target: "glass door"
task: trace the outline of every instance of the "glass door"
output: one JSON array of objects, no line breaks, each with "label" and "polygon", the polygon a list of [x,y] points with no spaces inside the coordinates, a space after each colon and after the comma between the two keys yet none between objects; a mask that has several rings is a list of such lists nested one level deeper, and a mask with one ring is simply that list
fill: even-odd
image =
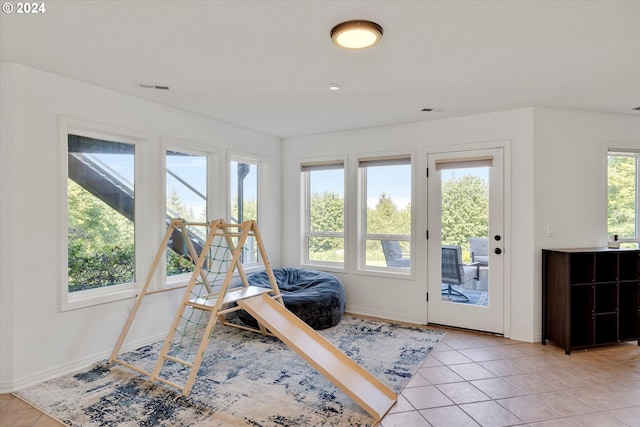
[{"label": "glass door", "polygon": [[503,157],[501,148],[430,154],[428,159],[429,171],[429,194],[428,225],[429,229],[428,258],[429,271],[428,278],[428,322],[496,333],[503,333],[503,255],[504,248],[503,221]]}]

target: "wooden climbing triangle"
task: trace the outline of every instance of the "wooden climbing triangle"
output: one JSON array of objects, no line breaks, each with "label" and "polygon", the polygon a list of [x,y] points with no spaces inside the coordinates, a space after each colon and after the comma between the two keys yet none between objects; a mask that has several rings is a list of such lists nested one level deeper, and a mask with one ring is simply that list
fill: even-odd
[{"label": "wooden climbing triangle", "polygon": [[[175,219],[171,223],[157,253],[147,278],[131,310],[110,357],[108,362],[120,364],[148,377],[153,382],[157,381],[177,388],[185,397],[190,394],[214,327],[219,322],[224,325],[276,336],[280,339],[337,386],[377,420],[381,419],[396,401],[396,394],[385,385],[288,310],[284,306],[280,292],[255,221],[246,221],[241,224],[226,223],[222,220],[214,220],[208,223],[189,223],[181,219]],[[176,236],[176,229],[186,238],[187,258],[195,261],[189,282],[186,286],[182,299],[167,336],[152,369],[144,369],[118,357],[123,344],[145,296],[159,291],[149,291],[150,285],[171,238]],[[249,238],[257,248],[258,256],[267,273],[272,288],[250,286],[242,266],[243,251]],[[258,329],[228,321],[226,315],[243,308],[258,321]],[[199,254],[189,237],[189,226],[207,227],[208,232]],[[178,365],[188,372],[182,385],[163,373]],[[237,271],[241,284],[232,286]]]}]

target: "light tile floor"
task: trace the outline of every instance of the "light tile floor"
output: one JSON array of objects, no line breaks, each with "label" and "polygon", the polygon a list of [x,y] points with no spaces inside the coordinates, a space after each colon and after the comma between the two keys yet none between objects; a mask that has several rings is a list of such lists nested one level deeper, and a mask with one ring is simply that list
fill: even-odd
[{"label": "light tile floor", "polygon": [[[634,342],[584,351],[575,351],[568,357],[563,350],[551,344],[547,345],[524,343],[490,335],[453,329],[434,327],[430,324],[429,329],[445,330],[447,334],[399,396],[398,402],[382,420],[381,427],[476,426],[509,426],[513,425],[546,426],[589,426],[600,427],[631,426],[640,427],[640,347]],[[58,422],[11,395],[0,395],[0,427],[60,427]]]},{"label": "light tile floor", "polygon": [[444,330],[448,333],[400,395],[397,403],[382,420],[381,427],[476,426],[595,426],[600,427],[631,426],[640,427],[640,349],[636,341],[608,347],[573,352],[570,356],[564,355],[564,350],[550,343],[546,345],[517,342],[491,335],[446,328],[430,327]]}]

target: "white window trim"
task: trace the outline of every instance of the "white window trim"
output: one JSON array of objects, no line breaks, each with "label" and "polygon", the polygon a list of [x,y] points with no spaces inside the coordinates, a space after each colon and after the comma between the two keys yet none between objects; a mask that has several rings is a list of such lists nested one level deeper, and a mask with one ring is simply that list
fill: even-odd
[{"label": "white window trim", "polygon": [[[320,268],[324,270],[335,272],[345,272],[349,263],[349,246],[348,213],[349,209],[348,202],[348,157],[345,155],[341,156],[317,157],[299,159],[298,164],[298,170],[300,174],[301,183],[300,188],[301,189],[300,198],[301,203],[300,210],[301,219],[300,224],[300,263],[304,266]],[[302,172],[303,165],[312,165],[331,164],[343,163],[343,182],[344,208],[343,217],[344,228],[342,233],[334,232],[309,232],[310,226],[309,222],[310,216],[310,192],[308,174]],[[335,237],[342,238],[344,242],[344,262],[313,261],[308,259],[308,238],[311,237]]]},{"label": "white window trim", "polygon": [[[161,203],[157,211],[161,213],[157,220],[159,225],[158,230],[165,230],[152,241],[157,242],[154,247],[156,251],[167,229],[165,223],[166,206],[167,202],[166,197],[167,192],[166,183],[166,152],[169,150],[207,157],[207,220],[218,219],[221,211],[219,202],[220,162],[220,150],[200,143],[169,137],[161,137],[161,177],[158,181],[162,183],[161,195]],[[192,274],[188,273],[166,277],[166,257],[163,257],[156,271],[156,278],[153,282],[162,284],[162,289],[173,289],[188,284]]]},{"label": "white window trim", "polygon": [[[415,150],[399,150],[376,152],[358,153],[353,157],[358,174],[358,181],[357,186],[358,196],[357,260],[356,274],[395,278],[411,280],[415,279],[416,265],[416,239],[415,235],[416,225],[416,199],[415,195],[416,187],[416,154]],[[367,204],[366,183],[366,175],[364,170],[359,167],[361,161],[371,161],[375,159],[394,159],[408,156],[410,159],[409,163],[411,168],[410,176],[411,212],[411,229],[409,235],[374,234],[367,234],[366,225]],[[366,265],[366,241],[380,238],[410,241],[410,268],[406,269],[394,267],[379,267]]]},{"label": "white window trim", "polygon": [[131,144],[135,145],[135,184],[137,189],[148,189],[146,156],[148,143],[151,139],[151,135],[138,131],[61,115],[59,129],[60,165],[60,206],[60,237],[61,271],[59,289],[60,311],[67,311],[135,297],[144,274],[149,266],[145,261],[148,257],[143,256],[146,252],[140,242],[148,241],[148,227],[140,226],[148,216],[148,204],[147,191],[136,191],[135,226],[135,276],[134,281],[130,283],[74,292],[68,292],[68,207],[67,198],[68,162],[67,158],[68,148],[68,134],[82,135],[87,137]]}]

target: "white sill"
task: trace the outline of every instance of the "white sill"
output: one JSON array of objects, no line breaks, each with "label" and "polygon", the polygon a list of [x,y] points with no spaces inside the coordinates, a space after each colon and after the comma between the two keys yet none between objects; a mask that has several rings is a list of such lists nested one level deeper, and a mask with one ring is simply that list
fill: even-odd
[{"label": "white sill", "polygon": [[61,311],[63,312],[103,304],[126,299],[135,298],[139,291],[134,284],[128,284],[118,285],[74,292],[63,291],[61,306]]}]

